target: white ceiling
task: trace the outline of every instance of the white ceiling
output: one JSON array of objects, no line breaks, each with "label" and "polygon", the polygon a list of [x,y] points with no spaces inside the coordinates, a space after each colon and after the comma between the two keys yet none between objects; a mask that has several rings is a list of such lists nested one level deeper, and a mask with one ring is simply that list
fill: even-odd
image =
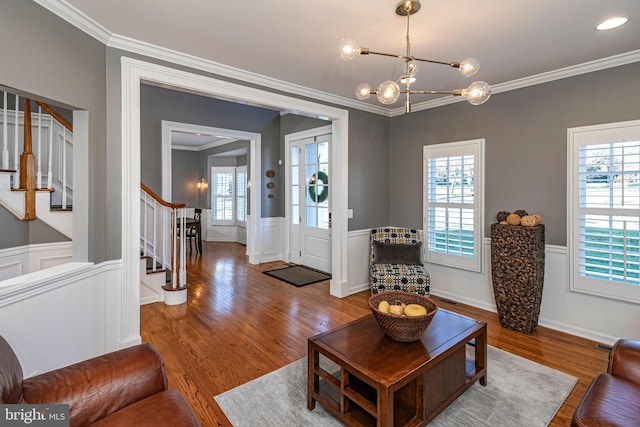
[{"label": "white ceiling", "polygon": [[[405,49],[406,19],[394,14],[396,0],[333,0],[311,1],[259,0],[236,2],[213,0],[34,0],[60,15],[75,14],[75,19],[88,20],[111,38],[140,41],[295,85],[352,100],[357,84],[366,82],[375,88],[381,81],[398,78],[404,64],[399,60],[381,57],[357,57],[349,63],[338,59],[336,46],[339,40],[346,37],[356,40],[360,46],[383,52],[403,54]],[[485,80],[494,87],[513,85],[514,81],[607,58],[609,64],[640,61],[640,0],[422,0],[422,9],[411,17],[412,54],[418,57],[447,61],[459,61],[467,57],[476,57],[481,65],[480,73],[468,80],[446,66],[422,64],[414,89],[435,89],[448,90],[465,87],[473,80]],[[614,14],[629,17],[629,22],[622,27],[606,32],[595,31],[594,26]],[[427,95],[413,98],[414,102],[432,99]]]},{"label": "white ceiling", "polygon": [[236,141],[238,139],[223,136],[204,134],[197,131],[190,132],[174,131],[171,132],[171,139],[172,149],[177,149],[189,151],[201,151],[206,149],[223,145]]}]

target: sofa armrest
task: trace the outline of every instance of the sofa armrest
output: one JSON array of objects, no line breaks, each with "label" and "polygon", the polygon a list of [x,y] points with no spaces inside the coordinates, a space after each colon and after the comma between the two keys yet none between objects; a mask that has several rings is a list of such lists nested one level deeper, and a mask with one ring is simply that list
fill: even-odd
[{"label": "sofa armrest", "polygon": [[88,425],[134,402],[166,389],[167,385],[163,360],[157,351],[149,344],[142,344],[113,352],[59,369],[23,380],[24,400],[31,404],[45,403],[54,403],[69,404],[71,425]]},{"label": "sofa armrest", "polygon": [[615,343],[611,351],[609,359],[608,372],[613,375],[626,379],[636,384],[640,385],[640,341],[621,339]]}]

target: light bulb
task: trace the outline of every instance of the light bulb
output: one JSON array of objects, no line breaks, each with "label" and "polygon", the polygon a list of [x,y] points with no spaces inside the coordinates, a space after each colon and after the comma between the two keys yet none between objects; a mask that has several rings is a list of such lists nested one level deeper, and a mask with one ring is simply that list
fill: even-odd
[{"label": "light bulb", "polygon": [[460,63],[459,71],[462,75],[466,77],[470,77],[474,75],[478,72],[480,66],[478,62],[475,58],[468,58],[464,60]]},{"label": "light bulb", "polygon": [[360,53],[360,49],[354,40],[349,39],[341,39],[338,45],[338,49],[339,57],[343,60],[351,60],[356,55]]},{"label": "light bulb", "polygon": [[371,93],[371,86],[365,83],[358,85],[356,89],[356,97],[361,100],[364,100],[369,98]]},{"label": "light bulb", "polygon": [[399,97],[400,93],[400,86],[395,82],[390,80],[384,82],[379,85],[377,92],[377,97],[380,103],[388,105],[395,103]]},{"label": "light bulb", "polygon": [[491,89],[490,85],[485,82],[481,81],[476,81],[461,91],[461,95],[467,99],[470,104],[474,105],[478,105],[482,104],[488,100],[491,94]]}]

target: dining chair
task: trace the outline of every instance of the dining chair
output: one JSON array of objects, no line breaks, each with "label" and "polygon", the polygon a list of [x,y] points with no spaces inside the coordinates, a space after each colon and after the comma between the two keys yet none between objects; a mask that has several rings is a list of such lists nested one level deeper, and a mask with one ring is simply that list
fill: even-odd
[{"label": "dining chair", "polygon": [[199,241],[200,237],[201,223],[201,218],[202,208],[195,208],[193,221],[187,228],[185,237],[189,243],[190,252],[192,249],[192,239],[195,239],[195,243],[196,251],[200,253]]}]

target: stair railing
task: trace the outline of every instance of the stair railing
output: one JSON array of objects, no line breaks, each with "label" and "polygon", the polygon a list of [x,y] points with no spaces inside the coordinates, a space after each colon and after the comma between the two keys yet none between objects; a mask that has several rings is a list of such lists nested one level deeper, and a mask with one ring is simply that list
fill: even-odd
[{"label": "stair railing", "polygon": [[[11,189],[27,191],[27,199],[34,199],[25,206],[25,219],[35,219],[35,190],[43,190],[53,192],[56,186],[60,187],[61,197],[60,206],[66,210],[72,195],[72,184],[68,173],[72,168],[67,159],[72,157],[71,152],[73,145],[73,125],[46,103],[35,101],[38,106],[38,112],[31,113],[31,100],[2,90],[2,147],[0,169],[12,172]],[[43,186],[43,159],[47,160],[47,184]],[[34,130],[37,136],[36,147],[33,146],[32,134]],[[54,163],[54,154],[58,156],[58,161]],[[57,177],[56,182],[52,181],[55,173]],[[13,100],[13,109],[8,105]],[[23,111],[19,111],[22,102]]]},{"label": "stair railing", "polygon": [[186,288],[186,263],[185,232],[178,233],[178,229],[185,230],[185,213],[186,203],[172,203],[164,200],[141,182],[141,227],[140,246],[142,255],[152,257],[152,268],[155,272],[159,266],[163,269],[169,268],[171,272],[171,283],[168,290],[178,290]]}]

